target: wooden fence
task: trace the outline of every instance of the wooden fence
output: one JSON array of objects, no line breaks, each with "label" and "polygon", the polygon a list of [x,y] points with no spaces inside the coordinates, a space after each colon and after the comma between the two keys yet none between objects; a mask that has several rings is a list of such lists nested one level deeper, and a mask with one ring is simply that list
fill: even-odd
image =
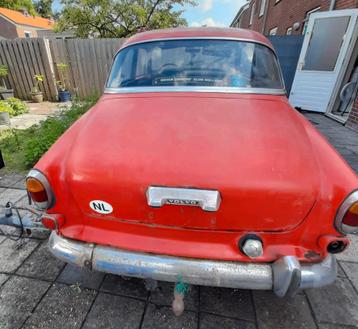
[{"label": "wooden fence", "polygon": [[104,84],[110,68],[113,57],[125,39],[51,39],[35,38],[31,39],[0,40],[0,64],[4,64],[8,66],[9,70],[8,83],[15,91],[15,96],[24,99],[30,99],[31,89],[34,84],[34,74],[42,74],[44,77],[44,82],[39,85],[44,94],[44,98],[48,100],[55,100],[57,97],[57,89],[56,82],[59,78],[57,64],[62,63],[66,63],[68,67],[66,74],[66,83],[69,90],[80,97],[85,97],[95,93],[102,93]]}]

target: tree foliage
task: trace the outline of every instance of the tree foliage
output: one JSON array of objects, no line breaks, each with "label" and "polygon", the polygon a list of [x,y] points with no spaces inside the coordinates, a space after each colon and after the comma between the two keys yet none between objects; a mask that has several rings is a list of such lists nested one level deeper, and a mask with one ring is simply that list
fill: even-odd
[{"label": "tree foliage", "polygon": [[195,5],[195,0],[62,0],[63,8],[56,27],[57,31],[73,30],[77,37],[99,37],[104,38],[127,37],[139,31],[162,28],[182,26],[187,25],[186,20],[181,17],[183,11],[182,9],[185,4]]},{"label": "tree foliage", "polygon": [[52,7],[53,0],[38,0],[34,2],[36,12],[41,16],[45,18],[49,18],[53,16]]},{"label": "tree foliage", "polygon": [[6,8],[14,10],[18,10],[25,9],[28,11],[30,15],[36,15],[36,11],[33,3],[32,0],[0,0],[0,7]]}]

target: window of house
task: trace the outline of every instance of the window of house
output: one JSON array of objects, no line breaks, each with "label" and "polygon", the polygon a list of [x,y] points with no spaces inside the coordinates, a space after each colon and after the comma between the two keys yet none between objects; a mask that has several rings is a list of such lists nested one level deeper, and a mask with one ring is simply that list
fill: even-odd
[{"label": "window of house", "polygon": [[288,27],[290,28],[287,28],[286,33],[286,35],[291,35],[292,33],[292,27]]},{"label": "window of house", "polygon": [[24,31],[24,34],[25,38],[31,38],[31,32],[29,31]]},{"label": "window of house", "polygon": [[260,17],[264,15],[266,4],[266,0],[261,0],[261,2],[259,16]]},{"label": "window of house", "polygon": [[269,35],[276,35],[278,30],[278,27],[275,27],[269,30]]},{"label": "window of house", "polygon": [[250,20],[249,25],[252,25],[253,21],[254,14],[256,6],[256,5],[254,2],[251,8]]},{"label": "window of house", "polygon": [[317,7],[307,12],[305,16],[304,22],[304,26],[302,32],[302,34],[305,34],[307,28],[310,15],[315,12],[320,11],[321,7]]}]

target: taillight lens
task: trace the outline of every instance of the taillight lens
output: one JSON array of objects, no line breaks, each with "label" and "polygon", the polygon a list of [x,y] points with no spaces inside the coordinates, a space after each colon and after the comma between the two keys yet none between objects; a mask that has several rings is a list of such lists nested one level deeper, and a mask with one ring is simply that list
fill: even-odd
[{"label": "taillight lens", "polygon": [[348,196],[344,201],[340,207],[337,213],[335,224],[337,229],[342,233],[346,234],[353,233],[358,233],[358,191],[355,191]]},{"label": "taillight lens", "polygon": [[38,209],[43,210],[48,209],[53,206],[54,199],[53,194],[46,176],[36,169],[32,169],[29,173],[26,179],[26,184],[27,190],[34,204]]}]

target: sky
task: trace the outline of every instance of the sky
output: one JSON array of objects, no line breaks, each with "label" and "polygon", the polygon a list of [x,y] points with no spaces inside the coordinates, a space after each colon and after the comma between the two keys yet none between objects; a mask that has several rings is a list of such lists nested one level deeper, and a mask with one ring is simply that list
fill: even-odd
[{"label": "sky", "polygon": [[[200,26],[204,25],[209,26],[216,26],[220,27],[225,26],[229,26],[232,21],[240,8],[243,5],[248,1],[245,0],[197,0],[198,5],[195,7],[187,6],[183,16],[188,22],[189,26]],[[53,6],[57,12],[60,8],[60,0],[55,0]]]}]

